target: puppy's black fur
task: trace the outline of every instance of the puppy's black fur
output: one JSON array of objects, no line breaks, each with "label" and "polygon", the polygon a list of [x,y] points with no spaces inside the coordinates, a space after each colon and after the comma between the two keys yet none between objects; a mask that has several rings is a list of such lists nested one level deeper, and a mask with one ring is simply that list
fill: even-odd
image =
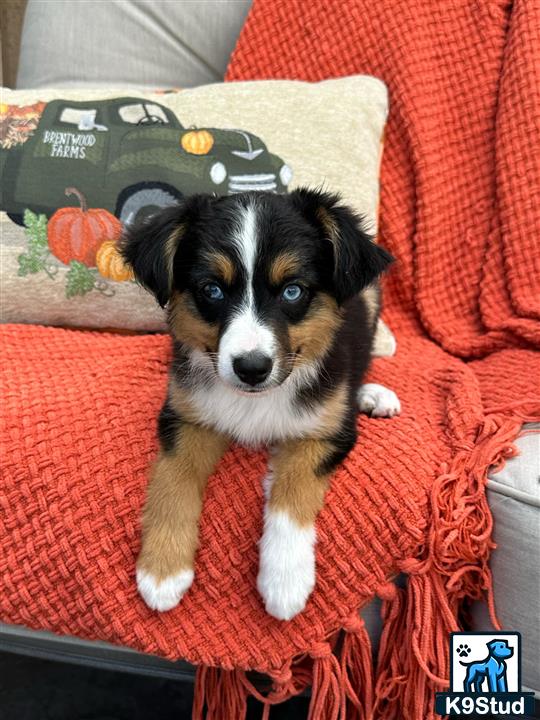
[{"label": "puppy's black fur", "polygon": [[[245,300],[248,273],[237,240],[241,218],[248,207],[255,208],[257,215],[257,249],[252,281],[255,311],[260,321],[270,327],[278,340],[282,358],[295,355],[295,364],[282,361],[283,371],[278,379],[280,385],[302,360],[304,347],[293,346],[294,329],[316,320],[319,305],[324,309],[321,299],[332,299],[337,322],[328,328],[328,337],[320,356],[310,359],[318,365],[318,372],[294,391],[298,411],[320,408],[342,382],[347,382],[348,396],[341,429],[335,436],[335,451],[324,464],[324,472],[332,468],[346,455],[356,439],[357,389],[369,365],[378,312],[378,293],[374,288],[369,302],[365,291],[393,260],[383,248],[374,244],[360,217],[341,203],[338,196],[301,188],[288,195],[265,193],[246,193],[228,197],[192,196],[127,230],[123,243],[123,254],[139,281],[154,294],[160,305],[171,307],[171,298],[183,297],[194,323],[203,323],[216,331],[215,347],[209,347],[203,341],[198,349],[216,358],[221,337]],[[176,334],[171,325],[175,342],[175,383],[192,390],[195,384],[212,381],[211,375],[217,371],[215,362],[194,375],[187,359],[194,348],[186,338]],[[269,270],[282,253],[289,253],[298,259],[299,271],[276,286],[270,279]],[[160,437],[165,448],[180,420],[167,405],[160,421]],[[216,277],[211,262],[217,254],[227,257],[234,270],[234,278],[227,283]],[[283,284],[293,282],[301,285],[303,293],[298,303],[284,303],[280,295]],[[204,289],[212,281],[220,282],[224,290],[224,299],[217,302],[205,296]]]},{"label": "puppy's black fur", "polygon": [[197,526],[205,483],[231,439],[246,445],[272,445],[257,585],[269,613],[285,621],[303,609],[315,582],[314,525],[333,471],[354,445],[356,438],[357,392],[370,361],[379,310],[376,279],[392,260],[388,253],[373,243],[361,220],[334,195],[302,189],[287,195],[248,193],[226,197],[194,196],[127,230],[122,253],[140,281],[166,309],[175,347],[168,396],[158,421],[160,452],[152,474],[143,520],[143,543],[137,566],[139,589],[150,606],[164,611],[176,605],[192,581],[197,540]]}]

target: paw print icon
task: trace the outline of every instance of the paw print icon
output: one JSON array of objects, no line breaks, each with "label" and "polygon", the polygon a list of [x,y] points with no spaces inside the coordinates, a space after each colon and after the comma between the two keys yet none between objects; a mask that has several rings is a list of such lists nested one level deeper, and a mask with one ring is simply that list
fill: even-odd
[{"label": "paw print icon", "polygon": [[461,657],[468,657],[471,651],[471,648],[466,644],[460,644],[456,649],[457,654]]}]

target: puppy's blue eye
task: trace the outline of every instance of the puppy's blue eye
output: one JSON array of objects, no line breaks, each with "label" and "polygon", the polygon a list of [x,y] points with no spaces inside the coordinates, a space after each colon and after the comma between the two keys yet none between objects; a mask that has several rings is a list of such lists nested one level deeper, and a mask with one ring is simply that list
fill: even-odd
[{"label": "puppy's blue eye", "polygon": [[203,288],[203,292],[206,297],[211,300],[215,301],[219,301],[224,298],[224,294],[220,286],[216,283],[207,283]]},{"label": "puppy's blue eye", "polygon": [[298,301],[303,293],[302,289],[299,285],[295,284],[290,284],[285,287],[282,292],[282,297],[285,301],[290,302],[294,302]]}]

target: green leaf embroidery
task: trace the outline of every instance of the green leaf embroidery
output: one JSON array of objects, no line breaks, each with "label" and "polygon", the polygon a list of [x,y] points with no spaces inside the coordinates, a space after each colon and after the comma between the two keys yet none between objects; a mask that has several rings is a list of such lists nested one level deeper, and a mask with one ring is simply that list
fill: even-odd
[{"label": "green leaf embroidery", "polygon": [[72,260],[69,265],[70,268],[66,276],[66,297],[70,298],[76,295],[84,295],[94,289],[97,278],[97,272],[91,270],[83,264],[77,261]]},{"label": "green leaf embroidery", "polygon": [[18,256],[18,261],[19,265],[18,274],[20,276],[24,276],[38,272],[43,268],[42,263],[35,257],[30,255],[22,254]]},{"label": "green leaf embroidery", "polygon": [[[18,275],[23,277],[32,274],[43,271],[53,280],[58,270],[58,265],[51,261],[52,257],[49,250],[47,234],[47,217],[43,214],[37,215],[27,208],[24,213],[24,223],[28,246],[27,252],[18,256]],[[71,298],[78,295],[82,296],[95,289],[107,297],[112,297],[115,293],[108,283],[102,280],[96,269],[91,269],[79,261],[73,260],[69,263],[69,269],[66,275],[66,297]]]},{"label": "green leaf embroidery", "polygon": [[37,215],[30,210],[26,209],[23,217],[24,219],[25,231],[28,243],[28,252],[18,257],[19,266],[18,275],[23,276],[45,270],[50,277],[54,275],[47,263],[49,253],[47,235],[47,217],[43,214]]},{"label": "green leaf embroidery", "polygon": [[47,231],[47,217],[43,214],[37,215],[30,210],[26,209],[24,215],[25,233],[27,237],[29,246],[35,249],[48,250]]}]

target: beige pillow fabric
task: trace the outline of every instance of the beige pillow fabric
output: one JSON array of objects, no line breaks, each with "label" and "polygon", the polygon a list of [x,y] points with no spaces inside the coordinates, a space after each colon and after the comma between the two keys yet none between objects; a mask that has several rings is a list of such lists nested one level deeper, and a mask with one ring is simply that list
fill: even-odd
[{"label": "beige pillow fabric", "polygon": [[2,183],[0,223],[1,239],[1,308],[3,321],[139,330],[163,330],[163,313],[151,297],[133,282],[116,253],[115,245],[123,223],[177,201],[180,196],[197,192],[225,193],[256,189],[285,192],[299,185],[320,186],[338,192],[376,228],[381,141],[387,113],[387,93],[384,84],[373,77],[358,76],[315,83],[276,81],[226,83],[166,93],[75,90],[2,91],[0,114],[0,164]]}]

